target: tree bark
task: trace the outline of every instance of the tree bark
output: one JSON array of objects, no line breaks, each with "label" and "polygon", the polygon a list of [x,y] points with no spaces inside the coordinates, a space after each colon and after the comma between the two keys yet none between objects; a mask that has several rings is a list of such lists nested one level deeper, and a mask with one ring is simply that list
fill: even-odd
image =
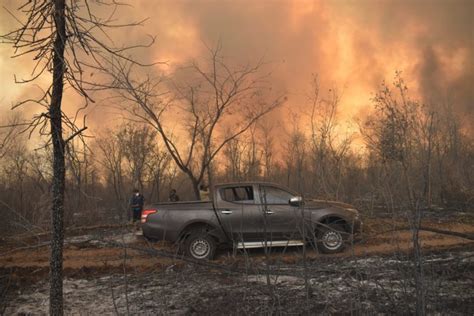
[{"label": "tree bark", "polygon": [[51,222],[52,226],[50,268],[50,315],[63,315],[63,282],[62,278],[63,266],[63,248],[64,230],[63,225],[64,203],[65,175],[65,160],[64,143],[62,127],[62,117],[61,106],[63,93],[65,64],[64,61],[64,54],[66,38],[65,21],[65,0],[54,0],[54,11],[55,35],[53,57],[53,80],[51,100],[49,111],[53,151],[53,183],[52,188],[53,198]]},{"label": "tree bark", "polygon": [[196,200],[201,200],[200,193],[199,185],[200,185],[199,181],[195,179],[195,178],[190,175],[188,175],[192,183],[193,188],[193,192]]}]

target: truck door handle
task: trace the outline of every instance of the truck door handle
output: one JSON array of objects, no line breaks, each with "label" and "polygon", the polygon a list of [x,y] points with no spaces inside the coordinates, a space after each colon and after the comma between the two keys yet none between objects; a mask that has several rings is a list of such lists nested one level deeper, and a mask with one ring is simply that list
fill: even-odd
[{"label": "truck door handle", "polygon": [[226,210],[222,210],[221,213],[224,214],[228,214],[226,215],[232,214],[232,211],[227,209]]},{"label": "truck door handle", "polygon": [[268,210],[264,212],[269,215],[274,214],[274,212],[270,210]]}]

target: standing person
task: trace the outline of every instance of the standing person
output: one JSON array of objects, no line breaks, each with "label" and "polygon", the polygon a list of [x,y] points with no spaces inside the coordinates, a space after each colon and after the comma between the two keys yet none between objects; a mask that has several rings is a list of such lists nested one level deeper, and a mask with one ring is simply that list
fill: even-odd
[{"label": "standing person", "polygon": [[208,188],[205,184],[201,184],[199,188],[200,199],[203,200],[209,200],[209,193]]},{"label": "standing person", "polygon": [[175,189],[171,189],[171,191],[170,191],[168,200],[171,202],[178,202],[180,200]]},{"label": "standing person", "polygon": [[133,223],[140,221],[142,209],[143,209],[144,201],[145,200],[144,196],[140,193],[138,189],[134,189],[133,194],[130,200],[130,205],[132,212],[133,219]]}]

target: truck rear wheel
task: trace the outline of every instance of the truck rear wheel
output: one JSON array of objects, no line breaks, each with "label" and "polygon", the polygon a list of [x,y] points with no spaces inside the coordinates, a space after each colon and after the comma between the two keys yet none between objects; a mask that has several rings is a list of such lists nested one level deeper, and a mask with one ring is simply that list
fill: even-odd
[{"label": "truck rear wheel", "polygon": [[187,255],[192,258],[198,260],[212,260],[214,257],[216,249],[216,241],[208,234],[204,231],[193,231],[186,240],[185,245],[185,250]]}]

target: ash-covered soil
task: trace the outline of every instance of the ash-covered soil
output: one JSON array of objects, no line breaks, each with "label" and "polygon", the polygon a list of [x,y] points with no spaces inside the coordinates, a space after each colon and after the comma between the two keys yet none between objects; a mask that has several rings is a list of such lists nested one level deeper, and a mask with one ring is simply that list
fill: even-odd
[{"label": "ash-covered soil", "polygon": [[[172,265],[166,268],[139,272],[129,271],[107,275],[89,276],[85,273],[79,277],[67,277],[64,282],[65,304],[65,313],[82,315],[95,314],[174,314],[181,315],[202,314],[211,315],[234,314],[279,314],[376,313],[404,314],[413,313],[415,309],[413,263],[406,255],[401,258],[373,256],[369,258],[336,258],[313,260],[291,264],[260,264],[249,266],[247,272],[219,270],[209,267],[190,264]],[[474,249],[427,254],[423,260],[425,297],[428,313],[470,314],[474,311],[473,274]],[[5,314],[48,314],[48,281],[43,280],[29,286],[19,289],[9,295]]]},{"label": "ash-covered soil", "polygon": [[[116,227],[85,229],[69,233],[65,241],[64,262],[64,293],[66,314],[92,315],[129,314],[215,315],[266,314],[328,314],[341,313],[370,314],[376,313],[405,314],[415,313],[415,266],[411,244],[411,231],[393,229],[393,222],[369,221],[362,241],[349,246],[345,253],[336,255],[321,255],[311,248],[273,249],[268,255],[262,249],[244,253],[221,250],[216,260],[208,263],[193,263],[180,257],[173,245],[148,243],[130,227]],[[474,243],[469,239],[423,231],[420,235],[423,250],[422,265],[422,285],[427,313],[470,315],[474,314],[474,264]],[[10,315],[27,314],[37,315],[48,314],[48,266],[49,250],[47,236],[30,237],[5,240],[0,247],[0,314]],[[474,230],[472,224],[439,223],[440,228],[471,234]]]}]

